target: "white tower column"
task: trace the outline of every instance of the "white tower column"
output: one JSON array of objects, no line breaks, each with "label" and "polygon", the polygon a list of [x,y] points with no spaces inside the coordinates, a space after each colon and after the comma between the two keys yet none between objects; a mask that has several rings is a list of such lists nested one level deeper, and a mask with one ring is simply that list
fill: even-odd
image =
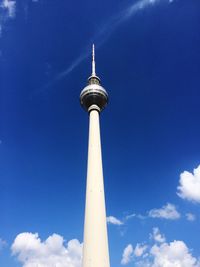
[{"label": "white tower column", "polygon": [[95,109],[90,111],[89,118],[89,133],[88,156],[87,176],[86,199],[85,214],[84,235],[83,258],[83,267],[109,267],[109,257],[108,242],[107,233],[106,214],[105,207],[104,186],[102,165],[101,146],[100,133],[99,116],[99,112]]},{"label": "white tower column", "polygon": [[105,205],[104,186],[102,165],[101,144],[100,135],[99,114],[106,106],[108,102],[108,95],[106,90],[101,86],[100,79],[96,74],[95,65],[95,55],[94,46],[93,44],[92,55],[92,73],[88,80],[88,85],[81,91],[80,98],[81,105],[89,114],[89,132],[88,155],[87,178],[86,194],[85,215],[84,231],[83,254],[82,267],[110,267],[109,259],[108,240],[107,233],[106,214]]}]

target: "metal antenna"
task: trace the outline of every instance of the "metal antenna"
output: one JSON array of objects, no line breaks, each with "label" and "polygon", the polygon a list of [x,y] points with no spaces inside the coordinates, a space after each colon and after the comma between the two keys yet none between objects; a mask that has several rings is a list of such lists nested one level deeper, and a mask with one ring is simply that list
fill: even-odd
[{"label": "metal antenna", "polygon": [[92,50],[92,76],[96,76],[95,67],[95,47],[93,43]]}]

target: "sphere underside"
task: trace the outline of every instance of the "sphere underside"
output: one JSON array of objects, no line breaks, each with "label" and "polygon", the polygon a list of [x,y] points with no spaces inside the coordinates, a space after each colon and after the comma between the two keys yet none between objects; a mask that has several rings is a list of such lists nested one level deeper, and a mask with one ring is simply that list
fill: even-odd
[{"label": "sphere underside", "polygon": [[104,109],[108,102],[108,95],[105,89],[101,86],[94,84],[93,85],[89,85],[85,88],[82,91],[80,97],[80,101],[83,108],[87,111],[89,110],[91,106],[97,106],[100,110]]}]

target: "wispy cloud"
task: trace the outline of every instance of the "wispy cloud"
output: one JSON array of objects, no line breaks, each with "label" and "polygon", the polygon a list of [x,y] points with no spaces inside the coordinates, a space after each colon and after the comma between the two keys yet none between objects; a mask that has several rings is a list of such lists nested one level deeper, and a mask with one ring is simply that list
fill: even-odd
[{"label": "wispy cloud", "polygon": [[113,216],[108,216],[107,219],[107,223],[117,225],[122,225],[125,223],[115,217]]},{"label": "wispy cloud", "polygon": [[16,1],[14,0],[3,0],[1,4],[1,8],[5,11],[7,12],[8,17],[12,18],[15,17],[16,5]]},{"label": "wispy cloud", "polygon": [[8,20],[9,19],[13,19],[15,17],[16,9],[16,1],[14,0],[2,0],[4,1],[0,2],[0,36],[1,36],[3,28],[5,24]]},{"label": "wispy cloud", "polygon": [[44,88],[47,88],[56,82],[60,80],[68,75],[86,58],[90,55],[89,47],[90,47],[92,42],[96,44],[96,48],[98,48],[104,44],[109,38],[116,29],[116,28],[127,20],[133,17],[136,13],[140,12],[145,9],[156,5],[162,2],[165,3],[170,3],[174,1],[172,0],[140,0],[138,1],[133,3],[129,6],[120,12],[114,15],[103,24],[96,33],[92,37],[90,42],[86,47],[85,52],[80,54],[64,71],[55,76],[55,78],[50,82],[45,85]]},{"label": "wispy cloud", "polygon": [[57,82],[61,80],[65,77],[69,75],[82,61],[90,55],[90,51],[88,47],[87,52],[86,52],[82,54],[74,60],[70,66],[66,69],[55,76],[54,79],[47,83],[42,87],[42,91],[46,89],[50,86],[51,86]]},{"label": "wispy cloud", "polygon": [[133,214],[128,215],[125,217],[125,221],[127,221],[133,218],[141,219],[142,220],[147,218],[148,217],[140,214],[137,214],[133,213]]},{"label": "wispy cloud", "polygon": [[176,206],[174,204],[168,203],[167,204],[163,206],[160,208],[154,208],[146,212],[145,215],[138,214],[134,213],[131,214],[126,216],[124,220],[125,221],[127,221],[134,218],[140,219],[142,220],[150,218],[155,218],[171,220],[175,220],[180,218],[181,216],[181,215],[177,210]]},{"label": "wispy cloud", "polygon": [[[145,9],[156,5],[159,3],[163,2],[170,3],[174,1],[172,0],[140,0],[138,1],[133,3],[129,6],[120,12],[114,15],[102,25],[95,35],[91,38],[92,42],[96,43],[98,48],[106,42],[114,31],[116,30],[116,28],[127,20],[132,18],[136,13],[140,12]],[[77,64],[77,60],[75,60],[71,65],[71,67],[74,66],[75,61]],[[86,54],[87,55],[83,56],[83,59],[88,56],[87,52]],[[92,44],[88,44],[87,48],[88,47]],[[81,57],[81,56],[77,58],[80,59]],[[81,59],[78,64],[82,61]],[[67,68],[70,69],[75,69],[73,68]],[[68,71],[67,74],[69,73]]]},{"label": "wispy cloud", "polygon": [[185,216],[186,214],[186,218],[187,220],[192,222],[196,220],[196,216],[194,214],[190,213],[186,213]]}]

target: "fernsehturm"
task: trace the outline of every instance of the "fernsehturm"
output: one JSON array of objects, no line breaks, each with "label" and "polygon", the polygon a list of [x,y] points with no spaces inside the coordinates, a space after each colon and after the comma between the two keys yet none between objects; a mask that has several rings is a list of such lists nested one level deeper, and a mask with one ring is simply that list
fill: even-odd
[{"label": "fernsehturm", "polygon": [[105,206],[104,185],[102,163],[101,145],[100,134],[99,116],[102,110],[104,109],[108,102],[108,95],[105,89],[100,85],[100,78],[96,75],[95,66],[95,59],[94,46],[93,44],[92,55],[92,73],[88,80],[88,84],[82,91],[80,95],[80,101],[82,106],[89,114],[89,133],[88,154],[87,177],[86,193],[85,214],[84,231],[83,254],[82,267],[110,267],[109,258],[108,239],[107,235],[106,212]]}]

